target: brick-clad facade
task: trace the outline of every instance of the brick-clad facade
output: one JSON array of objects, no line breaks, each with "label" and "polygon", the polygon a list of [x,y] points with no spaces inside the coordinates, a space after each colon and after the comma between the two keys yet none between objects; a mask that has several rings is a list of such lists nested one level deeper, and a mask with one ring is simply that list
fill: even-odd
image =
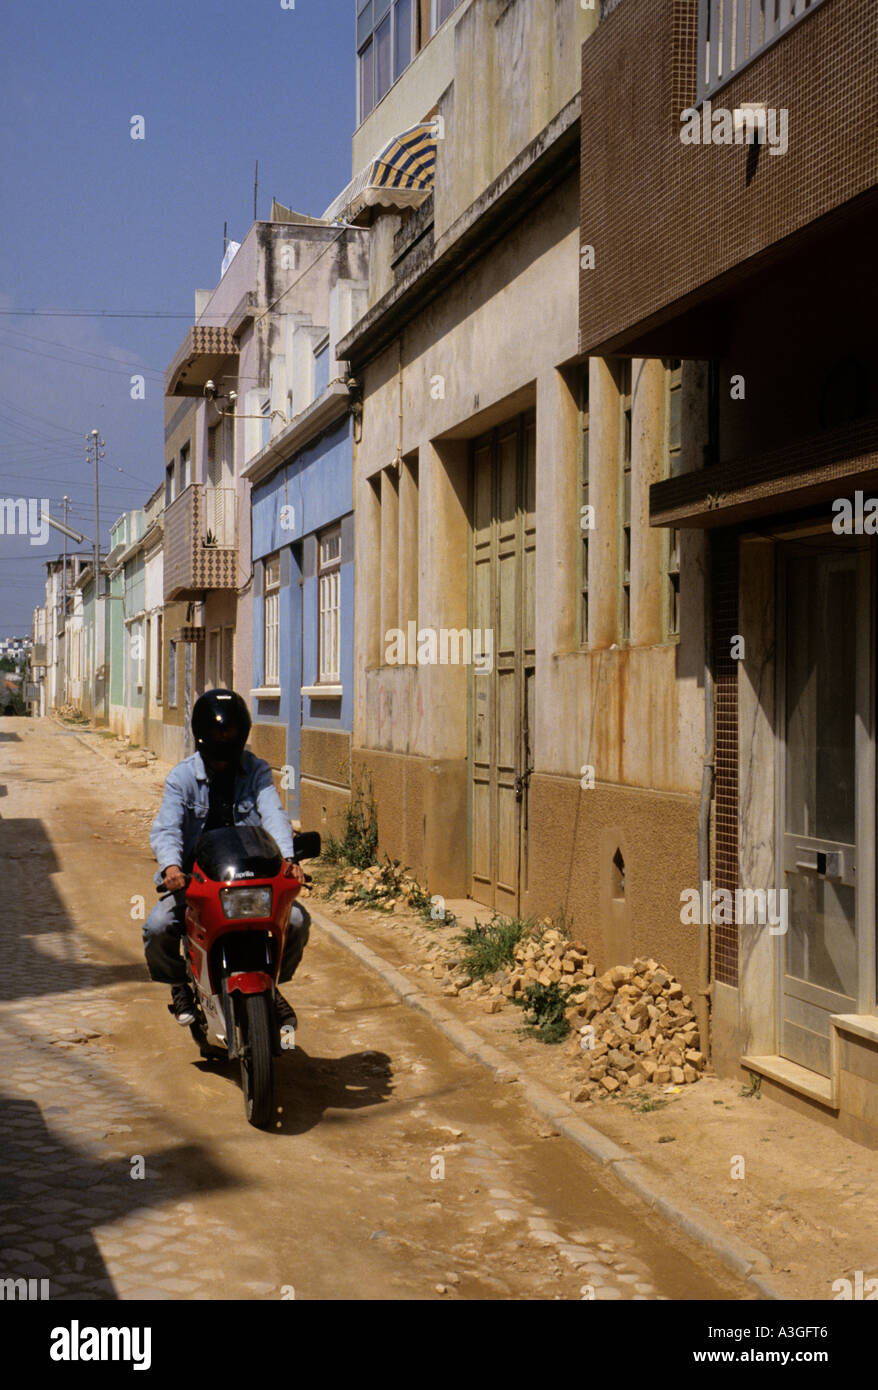
[{"label": "brick-clad facade", "polygon": [[878,56],[878,8],[861,0],[828,0],[714,94],[712,108],[732,111],[743,102],[763,102],[768,109],[789,111],[788,150],[772,155],[770,145],[682,144],[680,114],[695,102],[697,0],[624,0],[582,48],[581,241],[594,247],[595,268],[581,270],[580,317],[581,349],[588,352],[622,351],[635,324],[643,331],[695,304],[708,287],[715,293],[722,278],[775,252],[779,244],[871,189],[878,148],[878,101],[874,79]]},{"label": "brick-clad facade", "polygon": [[[164,589],[166,599],[199,598],[204,591],[218,589],[235,589],[237,584],[237,550],[235,546],[206,544],[207,522],[205,514],[203,485],[193,483],[167,508],[165,530]],[[234,507],[234,495],[230,489],[225,489],[229,507]]]},{"label": "brick-clad facade", "polygon": [[[824,0],[803,14],[777,12],[786,27],[730,80],[721,80],[731,34],[711,54],[711,97],[695,107],[698,74],[710,51],[698,43],[699,0],[622,0],[602,9],[602,21],[582,50],[580,234],[580,349],[594,358],[693,359],[705,365],[683,416],[680,456],[689,462],[649,483],[649,525],[670,529],[682,556],[707,543],[714,780],[708,842],[698,847],[711,884],[709,1017],[705,1032],[718,1071],[758,1073],[774,1098],[811,1104],[815,1115],[853,1137],[878,1143],[878,1089],[863,1083],[878,1045],[874,732],[878,655],[872,603],[878,569],[878,541],[872,525],[842,523],[878,491],[878,362],[872,330],[878,298],[873,261],[878,195],[878,7],[855,0]],[[828,594],[843,574],[857,596],[831,618],[857,631],[856,654],[840,664],[826,640]],[[842,858],[819,809],[846,806]],[[750,144],[741,109],[764,107],[764,140]],[[680,565],[682,612],[695,597],[694,572]],[[790,605],[790,584],[806,584],[820,598]],[[846,775],[836,749],[856,749],[854,772]],[[714,26],[733,12],[714,4],[708,13]],[[754,909],[775,901],[775,917]]]},{"label": "brick-clad facade", "polygon": [[[736,533],[725,531],[713,538],[711,563],[713,628],[713,660],[715,687],[715,818],[713,888],[734,892],[738,886],[738,710],[737,689],[738,659],[732,654],[734,638],[738,635],[738,539]],[[713,969],[715,978],[726,985],[738,986],[738,946],[736,925],[719,921],[714,927],[713,948]]]}]

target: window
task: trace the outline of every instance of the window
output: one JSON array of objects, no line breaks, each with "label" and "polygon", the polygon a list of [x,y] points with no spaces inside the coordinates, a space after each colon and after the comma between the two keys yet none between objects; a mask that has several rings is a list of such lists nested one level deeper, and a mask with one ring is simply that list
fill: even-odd
[{"label": "window", "polygon": [[172,708],[177,706],[177,643],[172,640],[169,644],[168,675],[168,707]]},{"label": "window", "polygon": [[221,628],[209,629],[207,648],[207,684],[209,689],[223,688],[220,676],[221,648]]},{"label": "window", "polygon": [[358,0],[357,13],[357,43],[360,98],[360,122],[364,121],[374,107],[378,104],[412,60],[414,10],[412,0]]},{"label": "window", "polygon": [[172,459],[166,468],[165,495],[165,507],[169,506],[174,499],[175,495],[174,487],[175,479],[175,463]]},{"label": "window", "polygon": [[461,2],[461,0],[432,0],[432,17],[431,32],[435,32],[453,12]]},{"label": "window", "polygon": [[579,488],[579,506],[577,513],[580,538],[580,594],[579,617],[579,644],[585,648],[588,644],[588,564],[590,529],[588,524],[589,486],[589,368],[587,361],[583,373],[581,392],[580,415]]},{"label": "window", "polygon": [[181,493],[192,482],[190,465],[191,461],[191,445],[188,443],[181,447],[179,462],[179,489]]},{"label": "window", "polygon": [[131,684],[133,688],[142,693],[144,676],[144,631],[142,622],[137,622],[132,624],[129,631],[131,664]]},{"label": "window", "polygon": [[266,559],[264,566],[264,662],[263,683],[265,687],[279,687],[279,606],[280,566],[279,555]]},{"label": "window", "polygon": [[260,434],[260,449],[264,449],[270,443],[271,431],[271,404],[270,395],[266,395],[260,408],[262,418],[259,424]]},{"label": "window", "polygon": [[329,342],[328,337],[314,350],[314,399],[318,398],[329,385]]},{"label": "window", "polygon": [[621,530],[621,641],[628,641],[630,637],[631,603],[631,474],[632,452],[632,363],[630,358],[621,363],[619,370],[620,420],[620,443],[619,466]]},{"label": "window", "polygon": [[340,679],[339,662],[340,634],[340,572],[341,534],[340,527],[336,526],[318,539],[319,625],[318,683],[338,684]]},{"label": "window", "polygon": [[163,668],[163,614],[156,614],[156,663],[155,686],[155,702],[161,705],[163,696],[162,682]]},{"label": "window", "polygon": [[[666,454],[665,477],[677,476],[681,470],[682,436],[682,362],[678,359],[669,359],[665,361],[667,405]],[[665,629],[669,637],[679,636],[680,576],[679,551],[679,532],[674,528],[665,531]]]},{"label": "window", "polygon": [[230,689],[234,688],[233,674],[234,670],[234,627],[229,626],[222,628],[222,655],[220,671],[220,676],[223,688]]}]

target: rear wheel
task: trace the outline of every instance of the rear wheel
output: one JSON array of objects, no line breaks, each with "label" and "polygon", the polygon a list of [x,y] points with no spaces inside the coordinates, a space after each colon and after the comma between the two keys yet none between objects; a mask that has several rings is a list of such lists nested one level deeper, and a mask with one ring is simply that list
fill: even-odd
[{"label": "rear wheel", "polygon": [[239,1042],[242,1083],[247,1119],[253,1126],[265,1128],[271,1120],[273,1095],[272,1073],[273,1063],[270,1018],[270,996],[266,994],[241,995],[239,1005]]}]

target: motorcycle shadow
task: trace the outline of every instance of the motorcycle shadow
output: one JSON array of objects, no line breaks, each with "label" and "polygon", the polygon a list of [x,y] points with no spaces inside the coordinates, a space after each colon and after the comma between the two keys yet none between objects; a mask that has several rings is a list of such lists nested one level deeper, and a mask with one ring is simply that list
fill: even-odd
[{"label": "motorcycle shadow", "polygon": [[[294,1051],[275,1059],[274,1072],[275,1133],[291,1135],[306,1133],[324,1120],[328,1110],[356,1110],[385,1103],[390,1099],[393,1087],[391,1058],[386,1053],[367,1050],[332,1058],[311,1056],[298,1044]],[[237,1061],[211,1061],[200,1059],[194,1065],[204,1074],[222,1076],[240,1090],[240,1068]]]}]

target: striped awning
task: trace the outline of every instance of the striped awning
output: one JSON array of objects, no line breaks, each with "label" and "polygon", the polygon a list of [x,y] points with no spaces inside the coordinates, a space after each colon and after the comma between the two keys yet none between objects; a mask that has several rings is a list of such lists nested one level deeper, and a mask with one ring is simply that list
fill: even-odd
[{"label": "striped awning", "polygon": [[324,221],[350,220],[365,207],[379,205],[391,207],[419,206],[433,189],[435,170],[438,123],[431,121],[413,126],[394,138],[381,152],[377,154],[343,191],[324,214]]}]

